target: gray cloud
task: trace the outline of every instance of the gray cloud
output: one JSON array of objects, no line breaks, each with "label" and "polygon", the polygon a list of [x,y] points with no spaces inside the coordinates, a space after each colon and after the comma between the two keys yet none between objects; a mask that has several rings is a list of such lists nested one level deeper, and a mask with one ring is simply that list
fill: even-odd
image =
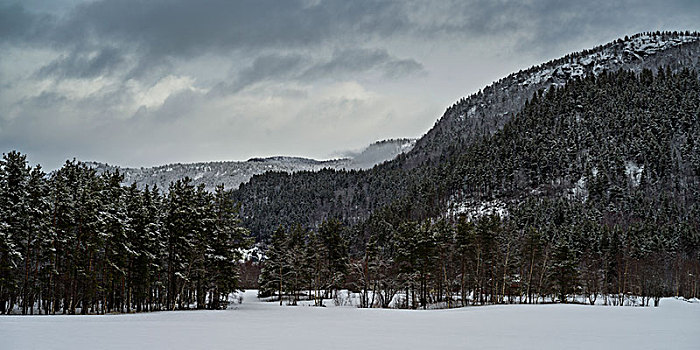
[{"label": "gray cloud", "polygon": [[386,76],[394,77],[398,77],[416,72],[422,70],[423,66],[418,62],[412,59],[398,59],[392,56],[384,49],[363,49],[353,48],[336,51],[328,61],[320,63],[309,68],[301,74],[300,79],[305,80],[312,80],[324,77],[341,75],[367,71],[375,69],[381,69]]},{"label": "gray cloud", "polygon": [[30,97],[25,99],[20,103],[24,106],[28,106],[43,109],[47,109],[64,104],[68,99],[64,96],[60,94],[53,92],[45,91],[40,94],[36,96]]},{"label": "gray cloud", "polygon": [[43,77],[46,76],[53,76],[63,78],[90,78],[109,74],[120,64],[124,61],[119,49],[107,47],[97,52],[88,54],[83,52],[73,52],[66,56],[65,55],[40,68],[36,75]]},{"label": "gray cloud", "polygon": [[53,23],[53,18],[45,14],[36,14],[26,10],[23,6],[18,3],[6,4],[0,3],[0,43],[17,43],[22,44],[29,43],[38,39],[41,35],[45,33],[45,28]]},{"label": "gray cloud", "polygon": [[256,58],[251,66],[243,69],[239,72],[235,83],[229,88],[230,92],[238,91],[252,84],[268,80],[285,80],[294,77],[300,68],[306,65],[304,61],[309,59],[296,54],[287,55],[271,54],[262,56]]},{"label": "gray cloud", "polygon": [[[0,41],[34,47],[46,47],[65,52],[64,56],[39,70],[36,74],[57,77],[89,77],[111,71],[115,65],[123,63],[121,55],[132,54],[135,59],[125,78],[135,78],[171,67],[173,60],[189,59],[206,54],[227,55],[232,52],[289,49],[320,46],[325,43],[338,41],[362,43],[373,38],[383,38],[407,27],[401,15],[400,3],[375,0],[360,0],[356,1],[328,0],[316,3],[300,0],[277,1],[269,0],[246,0],[242,1],[212,0],[193,1],[181,0],[165,1],[161,0],[147,1],[133,0],[113,1],[101,0],[83,3],[59,16],[41,12],[41,6],[33,2],[34,9],[30,12],[19,4],[0,5]],[[100,53],[97,57],[93,57],[95,51]],[[55,11],[53,7],[46,8]]]},{"label": "gray cloud", "polygon": [[[365,40],[400,35],[433,37],[445,34],[476,35],[499,35],[524,31],[535,41],[539,38],[553,41],[566,40],[572,35],[588,35],[580,30],[608,31],[612,28],[649,26],[649,21],[669,23],[660,18],[674,15],[677,24],[690,24],[699,17],[700,2],[693,0],[665,1],[642,0],[566,2],[556,0],[526,1],[458,0],[435,2],[431,1],[331,0],[316,1],[292,0],[285,1],[263,0],[203,0],[194,2],[185,0],[154,1],[127,0],[115,1],[99,0],[78,5],[64,17],[49,19],[48,15],[27,11],[19,4],[0,6],[0,37],[49,41],[56,44],[80,47],[87,42],[102,41],[136,47],[153,58],[197,56],[203,53],[222,52],[239,49],[282,48],[319,45],[325,42],[343,40],[357,43]],[[43,35],[27,35],[32,27]]]},{"label": "gray cloud", "polygon": [[423,11],[428,15],[415,21],[421,24],[421,30],[429,36],[444,34],[471,37],[517,38],[516,48],[520,51],[535,49],[549,50],[560,45],[582,38],[598,38],[602,35],[617,37],[637,32],[661,29],[672,29],[685,30],[690,26],[696,28],[700,18],[700,1],[692,0],[668,1],[644,0],[631,0],[613,1],[601,0],[579,1],[543,0],[533,1],[479,0],[467,1],[454,0],[442,2],[437,6],[419,1],[413,3],[415,11]]},{"label": "gray cloud", "polygon": [[[629,0],[618,2],[595,0],[583,2],[564,2],[556,0],[528,1],[459,0],[435,2],[430,1],[330,0],[318,1],[290,0],[286,1],[258,0],[147,1],[133,0],[113,1],[101,0],[80,4],[63,16],[52,16],[35,11],[29,12],[19,5],[0,6],[0,37],[7,41],[49,46],[70,51],[67,57],[40,72],[55,75],[60,72],[73,76],[100,74],[98,62],[84,62],[87,56],[96,51],[111,55],[104,65],[122,63],[116,53],[134,53],[136,61],[127,77],[138,77],[163,67],[171,67],[173,59],[189,59],[206,54],[226,55],[234,51],[292,50],[302,48],[319,47],[329,44],[343,46],[340,51],[363,46],[367,41],[407,38],[412,41],[435,40],[446,36],[464,40],[487,37],[516,37],[515,48],[520,51],[535,49],[548,50],[575,39],[597,38],[603,35],[623,35],[635,31],[659,29],[657,23],[672,23],[657,18],[676,16],[675,24],[689,25],[700,20],[700,2],[691,0],[666,2]],[[88,72],[76,74],[74,67],[88,63]],[[369,56],[360,61],[345,60],[350,65],[369,64]],[[418,67],[405,61],[396,72]],[[330,73],[334,67],[326,67]]]},{"label": "gray cloud", "polygon": [[234,83],[221,83],[213,90],[211,94],[228,94],[237,92],[256,83],[271,81],[292,81],[309,83],[326,78],[339,79],[372,71],[380,72],[385,78],[398,79],[422,71],[424,65],[412,59],[400,59],[391,55],[384,49],[373,49],[354,48],[335,51],[330,58],[317,58],[309,55],[291,54],[270,54],[257,57],[250,66],[240,69]]},{"label": "gray cloud", "polygon": [[514,70],[640,31],[659,30],[700,30],[700,0],[657,1],[641,0],[568,2],[552,0],[524,1],[489,0],[399,1],[367,0],[199,0],[51,0],[0,1],[0,149],[19,148],[36,154],[49,168],[72,156],[136,165],[188,160],[237,159],[294,152],[298,155],[319,156],[325,151],[360,147],[379,138],[420,136],[439,116],[445,106]]},{"label": "gray cloud", "polygon": [[59,23],[49,38],[55,42],[79,46],[82,41],[106,40],[134,47],[144,54],[154,59],[163,59],[169,57],[190,57],[213,52],[226,53],[230,50],[293,47],[319,44],[330,39],[334,40],[347,33],[351,36],[370,37],[374,35],[384,36],[401,29],[404,25],[400,17],[391,16],[399,10],[396,3],[376,0],[346,1],[340,0],[322,1],[311,7],[308,2],[295,0],[283,1],[260,0],[238,1],[219,0],[189,1],[149,1],[127,0],[123,1],[97,1],[78,6],[66,22]]},{"label": "gray cloud", "polygon": [[399,60],[394,60],[385,64],[385,71],[384,73],[386,77],[392,79],[396,79],[408,75],[421,72],[424,72],[424,68],[422,64],[412,59],[397,59]]}]

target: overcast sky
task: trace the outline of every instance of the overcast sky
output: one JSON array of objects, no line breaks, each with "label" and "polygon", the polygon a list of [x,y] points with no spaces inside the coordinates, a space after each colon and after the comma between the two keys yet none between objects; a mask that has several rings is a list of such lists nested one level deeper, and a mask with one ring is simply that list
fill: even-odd
[{"label": "overcast sky", "polygon": [[329,158],[385,138],[418,137],[426,132],[453,102],[514,71],[637,32],[655,30],[700,30],[700,1],[506,1],[492,0],[460,1],[282,0],[278,1],[180,0],[131,0],[97,1],[65,0],[0,1],[0,152],[16,149],[29,155],[30,161],[52,170],[67,159],[96,160],[124,166],[150,166],[168,163],[222,160],[242,160],[259,156],[288,155]]}]

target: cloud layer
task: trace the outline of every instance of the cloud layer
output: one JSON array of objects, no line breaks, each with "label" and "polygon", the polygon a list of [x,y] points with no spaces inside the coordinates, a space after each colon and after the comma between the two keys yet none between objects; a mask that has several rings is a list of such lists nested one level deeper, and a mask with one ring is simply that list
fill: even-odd
[{"label": "cloud layer", "polygon": [[584,49],[634,32],[652,30],[700,30],[700,1],[597,1],[564,3],[557,1],[467,1],[291,0],[285,1],[85,0],[25,1],[0,1],[0,147],[4,153],[14,148],[29,153],[31,159],[53,169],[69,158],[91,159],[132,166],[145,166],[173,162],[244,159],[254,156],[297,155],[323,158],[343,149],[354,149],[382,138],[419,136],[430,127],[449,103],[508,73],[575,50]]}]

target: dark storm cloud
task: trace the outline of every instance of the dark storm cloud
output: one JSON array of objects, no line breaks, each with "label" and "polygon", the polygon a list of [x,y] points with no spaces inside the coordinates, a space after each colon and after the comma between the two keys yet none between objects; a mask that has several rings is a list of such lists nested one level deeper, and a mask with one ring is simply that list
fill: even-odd
[{"label": "dark storm cloud", "polygon": [[[284,1],[262,0],[229,1],[225,0],[159,0],[143,1],[137,0],[107,1],[103,0],[80,4],[65,16],[54,17],[27,11],[19,5],[0,5],[0,36],[2,40],[49,46],[71,52],[68,56],[54,62],[40,71],[44,74],[88,77],[111,71],[125,60],[119,55],[134,54],[136,62],[128,77],[135,77],[163,66],[171,65],[174,59],[187,59],[205,54],[226,55],[235,51],[287,50],[340,44],[350,50],[361,47],[369,40],[383,40],[400,37],[420,42],[449,37],[465,40],[487,37],[520,37],[515,49],[526,50],[531,47],[547,49],[569,42],[574,38],[598,37],[603,33],[617,35],[632,34],[628,31],[655,30],[656,17],[680,13],[679,26],[700,20],[700,1],[659,2],[655,1],[605,1],[565,2],[553,0],[529,1],[504,1],[486,0],[442,2],[422,1],[339,0],[315,1],[290,0]],[[372,53],[380,60],[381,52],[370,53],[358,51],[363,56],[359,61],[337,59],[337,63],[353,66],[371,65]],[[394,62],[395,67],[387,69],[397,73],[421,68],[413,62]],[[333,73],[336,66],[330,63],[328,67],[317,67],[318,71],[309,71],[308,75]],[[103,56],[87,58],[93,51],[100,51]],[[76,72],[84,66],[86,73]]]},{"label": "dark storm cloud", "polygon": [[37,15],[29,12],[19,4],[4,4],[0,3],[0,43],[5,42],[12,42],[16,43],[34,40],[40,31],[40,25],[42,20],[46,24],[51,21],[50,16],[44,15]]},{"label": "dark storm cloud", "polygon": [[75,46],[76,38],[91,40],[96,38],[133,46],[153,58],[176,57],[189,57],[212,52],[226,53],[235,49],[285,48],[320,44],[328,39],[346,35],[388,35],[404,26],[400,17],[391,16],[399,10],[394,2],[366,0],[356,1],[321,1],[316,6],[306,1],[281,1],[259,0],[238,1],[218,0],[192,1],[187,0],[165,1],[159,0],[149,1],[128,0],[124,1],[99,1],[78,6],[69,19],[60,25],[52,36],[52,40]]},{"label": "dark storm cloud", "polygon": [[[70,53],[42,68],[38,73],[58,77],[90,77],[111,71],[124,61],[123,56],[130,54],[136,59],[127,77],[137,77],[160,67],[171,65],[173,60],[185,60],[205,54],[225,55],[237,51],[280,50],[321,46],[329,42],[361,43],[374,38],[382,38],[407,29],[408,23],[402,13],[400,3],[374,0],[347,1],[343,0],[320,1],[316,2],[295,0],[282,1],[260,0],[231,1],[225,0],[190,1],[186,0],[165,1],[161,0],[143,1],[138,0],[108,1],[103,0],[80,4],[63,16],[50,16],[36,11],[28,12],[19,4],[0,6],[0,40],[42,47],[47,47]],[[100,54],[93,58],[96,50]],[[85,72],[79,72],[82,66]]]},{"label": "dark storm cloud", "polygon": [[[432,13],[438,13],[446,7],[451,13],[448,17],[444,12],[434,20],[425,21],[422,30],[430,36],[453,35],[506,38],[513,37],[521,37],[516,49],[549,49],[578,38],[597,38],[602,35],[622,36],[640,31],[658,30],[660,25],[667,29],[673,25],[679,26],[677,30],[686,30],[688,26],[696,28],[700,18],[700,1],[694,0],[668,1],[644,0],[633,0],[611,1],[604,0],[572,1],[549,0],[527,1],[476,0],[472,1],[455,1]],[[422,8],[431,14],[430,6],[421,3]]]},{"label": "dark storm cloud", "polygon": [[229,93],[236,92],[256,83],[267,81],[288,81],[311,82],[328,77],[341,78],[351,75],[373,71],[378,71],[384,76],[390,78],[400,78],[423,70],[423,65],[412,59],[400,59],[392,56],[384,49],[355,49],[336,50],[329,59],[317,59],[311,56],[305,56],[297,54],[289,54],[285,55],[275,54],[264,55],[255,59],[252,65],[239,71],[236,81],[232,85],[221,83],[213,93]]},{"label": "dark storm cloud", "polygon": [[[700,2],[695,0],[675,1],[607,1],[595,0],[578,2],[553,0],[522,1],[485,0],[441,2],[424,1],[336,0],[302,1],[246,0],[240,1],[218,0],[153,0],[149,1],[133,0],[109,1],[101,0],[79,5],[63,19],[47,20],[47,16],[28,12],[18,4],[0,6],[0,37],[26,37],[33,29],[42,31],[41,39],[57,44],[79,47],[90,41],[105,41],[136,47],[154,57],[185,57],[214,52],[226,52],[236,49],[265,48],[286,48],[321,44],[330,40],[361,40],[407,34],[413,36],[433,37],[446,34],[478,35],[512,33],[525,30],[544,40],[570,35],[582,29],[603,30],[622,25],[634,26],[638,20],[665,16],[672,14],[689,20],[699,18]],[[43,23],[43,30],[36,28],[38,22]]]},{"label": "dark storm cloud", "polygon": [[336,51],[328,61],[320,63],[306,70],[300,77],[303,80],[313,80],[328,76],[335,76],[378,69],[382,70],[385,76],[397,77],[399,75],[409,74],[423,69],[422,65],[414,60],[410,59],[398,59],[392,56],[384,49],[363,49],[353,48]]},{"label": "dark storm cloud", "polygon": [[5,39],[21,36],[31,24],[32,20],[32,16],[25,11],[24,8],[17,4],[12,5],[0,5],[0,38]]},{"label": "dark storm cloud", "polygon": [[93,53],[75,52],[62,56],[43,67],[37,72],[37,76],[53,76],[61,78],[90,78],[110,74],[123,60],[122,55],[118,49],[107,47]]}]

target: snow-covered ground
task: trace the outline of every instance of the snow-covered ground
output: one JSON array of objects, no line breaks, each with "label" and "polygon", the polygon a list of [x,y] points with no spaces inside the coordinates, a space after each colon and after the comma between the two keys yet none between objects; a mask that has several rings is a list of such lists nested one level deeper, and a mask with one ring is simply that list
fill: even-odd
[{"label": "snow-covered ground", "polygon": [[276,303],[258,302],[254,290],[243,294],[243,303],[225,311],[191,311],[99,316],[0,316],[0,349],[277,349],[506,349],[700,349],[700,304],[668,298],[662,300],[660,307],[615,307],[572,305],[514,305],[473,307],[458,309],[421,311],[366,309],[339,307],[280,306]]}]

